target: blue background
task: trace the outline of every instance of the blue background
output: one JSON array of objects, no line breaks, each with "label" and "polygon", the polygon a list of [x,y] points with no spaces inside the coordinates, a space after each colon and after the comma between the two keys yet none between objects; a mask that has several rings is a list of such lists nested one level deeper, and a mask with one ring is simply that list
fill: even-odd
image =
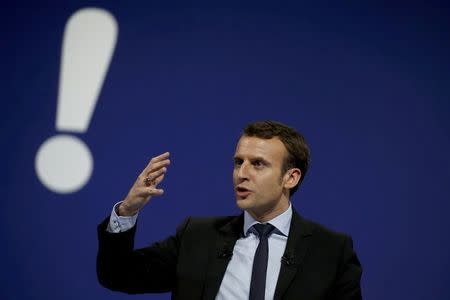
[{"label": "blue background", "polygon": [[[154,200],[141,214],[136,244],[141,247],[169,235],[187,215],[226,215],[239,213],[234,201],[231,178],[233,149],[244,125],[254,120],[275,119],[295,127],[305,135],[312,151],[312,165],[300,190],[293,198],[294,206],[306,217],[353,236],[355,248],[364,267],[362,283],[364,299],[450,299],[450,221],[448,217],[450,206],[450,84],[450,41],[449,8],[446,3],[362,4],[358,1],[335,1],[316,3],[236,3],[212,1],[208,4],[173,2],[53,1],[55,2],[3,4],[0,13],[2,26],[0,47],[1,83],[1,163],[0,255],[2,262],[0,277],[0,299],[131,299],[127,295],[111,292],[99,286],[95,275],[96,225],[109,214],[113,204],[125,196],[137,176],[151,157],[165,151],[172,152],[172,164],[164,183],[165,195]],[[76,135],[88,145],[94,157],[94,172],[88,184],[79,192],[67,195],[56,194],[46,189],[37,178],[34,166],[35,153],[46,139],[58,133],[55,128],[56,106],[62,37],[66,21],[77,9],[90,6],[105,8],[115,16],[119,25],[118,43],[94,114],[87,132]],[[132,299],[170,299],[170,294],[137,296]]]}]

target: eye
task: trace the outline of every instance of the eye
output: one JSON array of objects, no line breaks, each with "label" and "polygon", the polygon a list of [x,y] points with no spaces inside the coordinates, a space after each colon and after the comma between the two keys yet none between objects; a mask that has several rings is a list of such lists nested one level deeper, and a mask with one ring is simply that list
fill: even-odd
[{"label": "eye", "polygon": [[235,158],[234,161],[234,166],[237,167],[241,166],[243,161],[241,160],[243,159]]},{"label": "eye", "polygon": [[261,160],[256,160],[251,163],[257,168],[261,168],[265,166],[265,163]]}]

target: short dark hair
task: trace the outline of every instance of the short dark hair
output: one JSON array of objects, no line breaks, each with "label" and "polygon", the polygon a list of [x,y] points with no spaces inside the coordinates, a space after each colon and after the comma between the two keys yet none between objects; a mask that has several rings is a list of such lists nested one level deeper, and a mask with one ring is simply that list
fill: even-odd
[{"label": "short dark hair", "polygon": [[259,138],[268,139],[275,137],[279,138],[287,150],[288,155],[285,158],[282,167],[282,174],[285,174],[286,171],[292,168],[299,168],[301,171],[301,177],[298,184],[290,190],[290,197],[296,192],[303,180],[308,169],[310,161],[310,151],[305,139],[298,131],[286,125],[276,121],[266,120],[268,121],[259,121],[248,124],[244,129],[242,135],[250,137],[254,136]]}]

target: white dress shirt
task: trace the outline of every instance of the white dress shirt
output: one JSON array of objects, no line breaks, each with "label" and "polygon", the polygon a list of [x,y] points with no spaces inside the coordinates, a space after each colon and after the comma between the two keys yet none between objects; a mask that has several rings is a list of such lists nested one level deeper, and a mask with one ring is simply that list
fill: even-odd
[{"label": "white dress shirt", "polygon": [[117,203],[116,203],[113,208],[111,214],[109,223],[107,227],[107,231],[113,233],[117,233],[126,231],[132,228],[136,223],[138,215],[138,213],[132,216],[119,216],[117,213],[118,206],[123,202],[121,201]]},{"label": "white dress shirt", "polygon": [[[215,300],[231,300],[238,299],[247,300],[249,296],[250,286],[254,256],[259,243],[259,239],[255,230],[252,226],[258,223],[246,210],[244,213],[244,226],[243,230],[244,236],[238,239],[234,247],[232,257],[228,265],[218,293]],[[266,284],[265,299],[273,299],[278,278],[281,266],[281,259],[284,253],[289,233],[290,225],[292,217],[292,208],[290,204],[288,209],[280,215],[267,222],[271,224],[276,228],[272,234],[268,237],[268,246],[269,246]]]}]

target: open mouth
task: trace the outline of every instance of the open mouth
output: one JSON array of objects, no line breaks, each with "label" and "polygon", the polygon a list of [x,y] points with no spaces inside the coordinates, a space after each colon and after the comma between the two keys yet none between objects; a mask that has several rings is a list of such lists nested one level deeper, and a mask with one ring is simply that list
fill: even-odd
[{"label": "open mouth", "polygon": [[251,192],[251,191],[243,187],[236,187],[236,193],[238,197],[240,197],[244,198],[248,196]]}]

